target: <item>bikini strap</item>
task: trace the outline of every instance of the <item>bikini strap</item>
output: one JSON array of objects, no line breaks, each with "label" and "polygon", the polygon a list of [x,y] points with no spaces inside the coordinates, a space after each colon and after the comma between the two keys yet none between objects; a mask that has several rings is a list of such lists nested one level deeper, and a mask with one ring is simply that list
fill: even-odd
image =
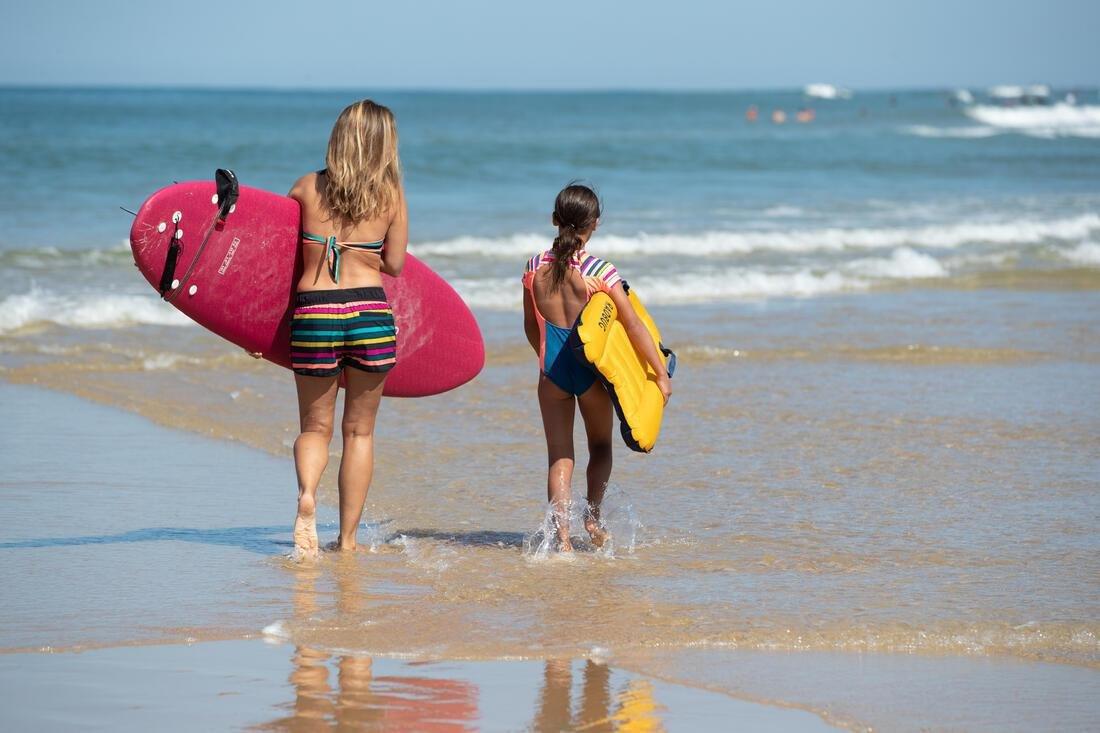
[{"label": "bikini strap", "polygon": [[324,244],[326,248],[325,257],[328,267],[330,275],[334,283],[339,283],[340,261],[340,248],[334,235],[327,238],[304,232],[302,232],[302,238],[309,241]]}]

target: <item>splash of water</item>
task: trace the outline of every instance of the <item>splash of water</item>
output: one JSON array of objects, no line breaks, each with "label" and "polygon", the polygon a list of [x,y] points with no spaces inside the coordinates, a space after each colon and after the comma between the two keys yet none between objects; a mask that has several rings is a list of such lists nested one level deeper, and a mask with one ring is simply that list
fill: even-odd
[{"label": "splash of water", "polygon": [[639,530],[645,527],[637,518],[632,504],[622,489],[612,484],[606,492],[601,508],[599,526],[607,536],[602,546],[597,548],[584,530],[585,523],[591,516],[587,501],[570,501],[563,512],[559,512],[552,503],[547,503],[541,523],[523,537],[523,556],[533,560],[546,560],[558,554],[561,546],[558,529],[560,522],[568,522],[570,540],[575,549],[608,559],[633,554]]}]

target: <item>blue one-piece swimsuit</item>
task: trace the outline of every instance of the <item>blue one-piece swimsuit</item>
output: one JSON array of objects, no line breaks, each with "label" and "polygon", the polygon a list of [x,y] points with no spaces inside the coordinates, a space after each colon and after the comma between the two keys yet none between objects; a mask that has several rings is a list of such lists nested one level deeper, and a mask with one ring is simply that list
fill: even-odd
[{"label": "blue one-piece swimsuit", "polygon": [[545,328],[545,345],[543,373],[556,385],[564,391],[579,396],[588,390],[596,380],[595,372],[586,364],[580,362],[566,344],[572,330],[560,327],[546,321]]}]

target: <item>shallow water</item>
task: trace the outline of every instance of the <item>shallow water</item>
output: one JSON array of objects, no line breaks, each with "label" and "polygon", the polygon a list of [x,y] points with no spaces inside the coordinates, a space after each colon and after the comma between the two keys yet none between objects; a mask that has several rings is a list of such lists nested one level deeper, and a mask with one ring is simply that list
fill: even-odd
[{"label": "shallow water", "polygon": [[[1070,570],[1047,560],[1050,575],[1032,579],[1046,598],[1013,601],[1033,616],[1060,614],[1078,627],[1062,632],[1058,619],[1034,624],[1004,624],[982,603],[1010,597],[998,587],[1030,578],[1028,570],[978,554],[978,543],[906,557],[906,537],[878,539],[820,519],[767,519],[734,496],[727,516],[683,512],[680,522],[657,511],[668,501],[685,508],[714,498],[715,486],[669,486],[659,498],[618,489],[607,498],[612,529],[618,516],[634,521],[636,544],[567,558],[524,553],[524,540],[543,519],[528,495],[492,503],[489,492],[451,483],[436,501],[406,502],[414,488],[381,481],[361,536],[368,551],[301,562],[290,561],[289,522],[294,493],[287,460],[155,426],[140,418],[64,395],[9,385],[0,389],[0,418],[21,430],[3,433],[5,530],[0,538],[0,582],[6,590],[0,613],[0,673],[28,693],[5,713],[17,720],[78,719],[99,715],[126,728],[131,721],[176,720],[175,703],[140,686],[125,695],[103,675],[140,676],[146,685],[169,673],[198,697],[219,695],[209,714],[222,726],[243,719],[292,729],[312,716],[363,721],[391,708],[422,716],[414,683],[390,679],[424,676],[404,666],[374,681],[371,670],[396,664],[386,660],[552,660],[526,663],[544,676],[542,703],[516,704],[512,712],[482,709],[483,721],[534,720],[569,679],[582,686],[594,663],[771,705],[802,709],[843,727],[1028,729],[1021,721],[1057,721],[1059,729],[1089,729],[1098,718],[1091,691],[1097,684],[1089,605],[1073,606],[1094,590],[1056,575]],[[697,729],[734,715],[722,703],[659,694],[665,729]],[[263,638],[284,650],[255,675],[252,647],[196,645],[201,657],[178,657],[161,643]],[[460,663],[449,678],[499,694],[478,668]],[[981,688],[993,702],[976,709],[957,677]],[[67,470],[59,470],[57,426],[63,424],[70,446]],[[790,509],[813,493],[785,491],[776,506]],[[861,547],[847,554],[823,549],[855,535]],[[142,707],[132,714],[88,697],[104,696]],[[322,535],[334,536],[333,509],[322,505]],[[1053,665],[1014,661],[1012,657],[1048,658],[1077,664]],[[53,707],[38,705],[46,685],[58,690]],[[1014,695],[1018,685],[1059,694]],[[54,652],[40,663],[15,652]],[[943,702],[934,711],[917,704],[930,696]],[[235,691],[242,697],[227,707],[219,694]],[[518,670],[499,673],[510,680],[534,675]],[[986,572],[996,577],[968,590]],[[786,724],[765,718],[759,729]],[[800,731],[814,718],[789,723]],[[761,525],[752,535],[737,524]],[[829,514],[823,507],[796,511]]]},{"label": "shallow water", "polygon": [[[719,341],[745,348],[683,361],[661,442],[652,456],[633,455],[620,447],[607,509],[623,540],[610,552],[582,552],[570,560],[524,554],[524,542],[543,522],[541,436],[533,394],[533,358],[490,351],[489,365],[480,380],[446,397],[385,403],[380,424],[378,467],[363,534],[373,553],[321,561],[358,589],[361,574],[423,594],[424,603],[393,610],[378,624],[309,623],[277,615],[297,637],[379,650],[482,657],[531,653],[579,654],[590,647],[713,646],[758,649],[859,650],[1012,655],[1096,666],[1100,661],[1100,593],[1098,557],[1095,537],[1099,374],[1095,346],[1095,294],[1049,293],[1027,298],[1026,317],[1010,327],[1016,292],[977,291],[944,296],[935,292],[745,306],[729,317],[682,323],[697,311],[668,309],[658,313],[674,346],[690,327],[699,350]],[[149,370],[133,364],[122,347],[84,356],[79,381],[71,381],[69,368],[9,354],[8,379],[42,383],[131,408],[169,424],[236,438],[285,457],[293,435],[292,389],[285,373],[236,355],[195,333],[191,352],[199,362]],[[264,506],[276,527],[294,498],[290,464],[272,465]],[[333,470],[323,485],[322,501],[334,505]],[[503,333],[508,320],[487,318],[487,333]],[[929,344],[931,319],[943,336]]]},{"label": "shallow water", "polygon": [[0,655],[0,680],[12,698],[0,713],[0,722],[12,729],[208,730],[309,731],[328,728],[445,733],[479,730],[552,732],[567,731],[690,731],[735,724],[742,730],[801,731],[836,730],[810,712],[740,700],[706,690],[673,684],[590,660],[419,662],[372,657],[359,653],[255,642],[227,641],[192,645],[104,649],[77,655]]}]

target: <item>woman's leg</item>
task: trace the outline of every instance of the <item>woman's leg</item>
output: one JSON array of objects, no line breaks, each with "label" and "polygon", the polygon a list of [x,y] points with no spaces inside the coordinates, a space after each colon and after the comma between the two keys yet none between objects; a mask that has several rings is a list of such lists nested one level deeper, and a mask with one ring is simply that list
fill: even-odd
[{"label": "woman's leg", "polygon": [[578,398],[579,406],[587,437],[589,460],[586,473],[588,510],[585,520],[585,527],[597,547],[601,547],[607,539],[606,533],[600,525],[600,508],[612,469],[613,455],[612,451],[613,409],[610,397],[602,384],[597,382]]},{"label": "woman's leg", "polygon": [[377,413],[382,395],[386,373],[373,373],[350,367],[344,369],[346,380],[345,403],[342,422],[343,450],[339,474],[340,533],[337,547],[342,550],[354,550],[357,545],[356,533],[362,515],[373,472],[374,452],[373,439]]},{"label": "woman's leg", "polygon": [[298,397],[300,421],[300,433],[294,444],[294,457],[299,489],[297,516],[295,522],[293,536],[296,549],[315,553],[318,548],[315,517],[317,488],[328,461],[330,441],[333,433],[334,410],[338,386],[337,377],[315,377],[296,374],[295,379]]},{"label": "woman's leg", "polygon": [[540,374],[538,393],[548,451],[548,475],[547,490],[548,500],[553,505],[561,551],[567,552],[572,550],[569,534],[569,521],[568,512],[571,495],[571,481],[574,465],[573,434],[575,399],[571,394],[562,390],[544,375]]}]

